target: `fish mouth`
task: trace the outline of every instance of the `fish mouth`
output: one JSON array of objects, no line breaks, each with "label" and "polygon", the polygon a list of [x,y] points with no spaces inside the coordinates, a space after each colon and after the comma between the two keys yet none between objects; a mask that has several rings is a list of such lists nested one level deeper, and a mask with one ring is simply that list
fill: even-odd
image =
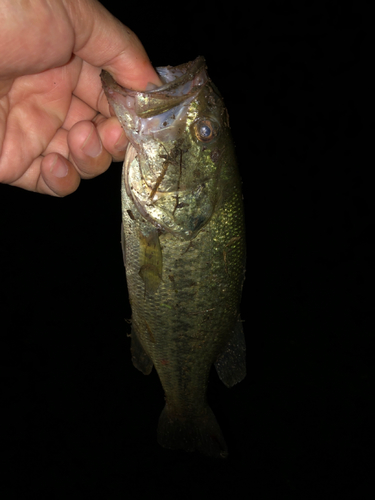
[{"label": "fish mouth", "polygon": [[200,56],[195,60],[175,67],[169,66],[155,68],[164,84],[164,85],[142,93],[138,92],[135,108],[136,114],[141,118],[146,118],[162,114],[185,101],[189,100],[195,96],[207,82],[206,64],[204,57]]},{"label": "fish mouth", "polygon": [[203,56],[199,56],[193,61],[173,67],[172,66],[158,67],[156,69],[164,85],[149,90],[139,91],[124,88],[117,84],[108,72],[102,70],[101,77],[104,90],[108,100],[125,131],[128,139],[140,153],[143,143],[150,137],[164,141],[174,140],[178,138],[179,132],[186,117],[186,113],[189,105],[196,97],[209,80],[206,69],[206,63]]},{"label": "fish mouth", "polygon": [[163,85],[149,90],[141,91],[136,91],[131,89],[127,89],[118,85],[110,74],[103,70],[101,75],[104,91],[110,103],[115,110],[122,105],[130,112],[135,114],[140,118],[146,118],[161,114],[180,104],[190,97],[194,97],[199,90],[207,83],[208,79],[206,71],[206,63],[203,56],[198,56],[195,60],[187,63],[176,66],[157,67],[156,70],[159,75]]},{"label": "fish mouth", "polygon": [[197,96],[205,85],[210,81],[207,73],[206,62],[204,56],[198,56],[195,60],[176,66],[167,66],[155,68],[163,84],[159,87],[149,83],[149,89],[144,91],[138,91],[120,86],[107,71],[103,70],[101,74],[103,89],[108,100],[123,128],[128,139],[140,154],[144,153],[143,146],[148,139],[152,138],[161,142],[177,140],[182,131],[189,105]]}]

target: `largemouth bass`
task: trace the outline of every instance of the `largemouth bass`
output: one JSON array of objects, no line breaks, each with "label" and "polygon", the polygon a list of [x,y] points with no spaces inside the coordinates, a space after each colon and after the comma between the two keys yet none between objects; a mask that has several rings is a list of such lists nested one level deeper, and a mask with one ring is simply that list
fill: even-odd
[{"label": "largemouth bass", "polygon": [[230,388],[245,377],[245,344],[239,312],[239,308],[245,269],[245,235],[241,183],[237,169],[227,112],[219,91],[208,77],[204,57],[199,57],[194,61],[177,66],[156,68],[164,85],[141,92],[123,88],[117,84],[108,72],[103,71],[101,75],[104,91],[129,140],[122,175],[122,243],[129,295],[132,309],[131,346],[133,365],[145,374],[149,374],[154,365],[165,392],[165,407],[160,416],[158,427],[158,443],[172,449],[197,450],[212,457],[227,457],[227,447],[216,419],[207,403],[206,394],[210,368],[214,363],[221,380]]}]

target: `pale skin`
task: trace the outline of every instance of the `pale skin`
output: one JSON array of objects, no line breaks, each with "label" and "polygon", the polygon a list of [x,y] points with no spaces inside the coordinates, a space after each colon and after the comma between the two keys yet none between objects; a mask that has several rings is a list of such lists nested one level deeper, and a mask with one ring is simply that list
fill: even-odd
[{"label": "pale skin", "polygon": [[102,68],[110,72],[118,83],[127,88],[144,89],[148,82],[160,85],[160,81],[141,43],[134,33],[115,18],[96,0],[0,0],[0,182],[45,194],[56,196],[65,196],[77,190],[81,179],[88,179],[103,173],[113,161],[123,161],[127,141],[117,118],[111,115],[108,103],[102,89],[99,75]]}]

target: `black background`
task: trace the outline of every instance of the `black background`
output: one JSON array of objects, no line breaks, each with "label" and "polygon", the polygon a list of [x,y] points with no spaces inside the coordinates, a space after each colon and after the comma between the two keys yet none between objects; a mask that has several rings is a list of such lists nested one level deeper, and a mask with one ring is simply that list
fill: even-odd
[{"label": "black background", "polygon": [[80,498],[97,495],[113,499],[130,493],[135,498],[240,498],[244,491],[256,498],[292,496],[313,498],[350,492],[362,499],[373,477],[374,455],[374,274],[375,232],[373,184],[373,87],[374,37],[370,12],[331,2],[322,10],[302,9],[299,2],[264,2],[245,11],[241,2],[126,3],[102,2],[138,35],[155,66],[180,64],[204,54],[210,75],[222,93],[229,111],[242,180],[246,214],[248,257],[242,307],[248,354],[248,376],[231,390],[224,388],[213,369],[207,395],[228,443],[230,456],[224,461],[161,449],[156,442],[156,423],[165,401],[155,370],[147,378],[133,368],[130,358],[130,313],[120,243],[120,164],[113,164],[109,171],[94,180],[83,181],[76,193],[60,200],[0,184],[1,402],[1,487],[5,498],[28,498],[32,492],[46,493],[51,498]]}]

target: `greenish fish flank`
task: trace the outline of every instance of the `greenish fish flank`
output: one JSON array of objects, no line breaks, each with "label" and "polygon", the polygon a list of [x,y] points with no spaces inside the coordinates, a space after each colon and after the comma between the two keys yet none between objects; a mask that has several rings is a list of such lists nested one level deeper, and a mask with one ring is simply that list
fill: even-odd
[{"label": "greenish fish flank", "polygon": [[173,449],[196,450],[213,457],[227,457],[227,447],[216,419],[207,402],[206,394],[210,368],[214,363],[220,379],[229,387],[241,381],[246,374],[245,345],[239,308],[245,271],[245,231],[241,187],[229,125],[228,114],[219,91],[208,77],[204,57],[199,57],[194,61],[174,67],[169,66],[156,69],[164,85],[141,92],[123,88],[116,83],[108,72],[103,71],[101,75],[104,91],[129,140],[123,168],[121,193],[122,197],[122,242],[127,281],[132,313],[131,344],[132,360],[135,367],[147,375],[155,366],[165,393],[165,406],[158,423],[158,442],[164,447]]}]

